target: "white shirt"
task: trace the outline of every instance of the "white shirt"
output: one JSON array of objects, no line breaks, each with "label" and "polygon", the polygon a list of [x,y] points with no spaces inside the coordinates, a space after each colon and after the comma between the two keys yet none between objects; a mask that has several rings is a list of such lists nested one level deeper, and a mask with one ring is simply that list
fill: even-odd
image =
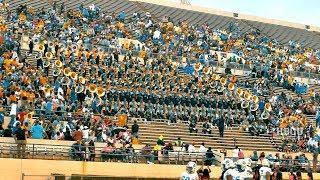
[{"label": "white shirt", "polygon": [[235,169],[229,169],[224,173],[223,180],[227,180],[227,176],[229,175],[233,177],[231,178],[234,180],[236,180],[237,176],[238,178],[238,174],[239,172]]},{"label": "white shirt", "polygon": [[238,157],[239,149],[234,149],[232,152],[232,157],[236,157],[237,158]]},{"label": "white shirt", "polygon": [[191,153],[192,152],[196,152],[196,148],[191,144],[189,144],[188,148],[188,152]]},{"label": "white shirt", "polygon": [[84,139],[88,139],[89,137],[89,129],[84,129],[83,131],[82,129],[83,137]]},{"label": "white shirt", "polygon": [[260,179],[261,180],[266,180],[266,176],[267,172],[271,172],[270,173],[272,172],[271,168],[267,167],[262,167],[259,169]]},{"label": "white shirt", "polygon": [[207,152],[207,148],[202,145],[200,145],[199,152],[202,153],[206,153]]},{"label": "white shirt", "polygon": [[10,115],[16,115],[17,111],[17,104],[15,103],[14,102],[11,106]]},{"label": "white shirt", "polygon": [[198,180],[198,175],[196,173],[190,174],[188,172],[184,172],[181,174],[181,178],[179,179],[184,180]]}]

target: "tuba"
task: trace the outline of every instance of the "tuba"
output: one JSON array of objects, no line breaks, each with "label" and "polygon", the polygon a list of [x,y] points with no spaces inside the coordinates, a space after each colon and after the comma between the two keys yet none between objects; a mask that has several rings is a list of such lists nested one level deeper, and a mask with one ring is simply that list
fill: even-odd
[{"label": "tuba", "polygon": [[221,85],[224,86],[225,86],[227,82],[226,78],[222,77],[220,80]]},{"label": "tuba", "polygon": [[270,103],[266,103],[265,106],[265,110],[269,112],[271,112],[272,108]]},{"label": "tuba", "polygon": [[97,89],[97,86],[94,84],[90,84],[89,86],[89,90],[91,93],[95,93]]},{"label": "tuba", "polygon": [[71,72],[70,74],[70,78],[75,81],[77,80],[78,76],[75,72]]},{"label": "tuba", "polygon": [[69,85],[71,81],[68,77],[63,77],[61,80],[61,84],[64,85]]},{"label": "tuba", "polygon": [[241,108],[243,109],[247,109],[248,108],[250,103],[247,101],[243,100],[241,104]]},{"label": "tuba", "polygon": [[85,84],[86,83],[86,79],[82,76],[78,76],[80,77],[78,79],[81,84]]},{"label": "tuba", "polygon": [[259,107],[259,105],[255,103],[253,104],[251,104],[250,107],[250,111],[257,111]]},{"label": "tuba", "polygon": [[50,60],[53,58],[53,54],[50,52],[46,52],[45,55],[46,58]]},{"label": "tuba", "polygon": [[82,85],[77,85],[75,89],[75,92],[78,93],[82,93],[84,90],[84,86]]},{"label": "tuba", "polygon": [[261,118],[264,120],[269,118],[270,114],[268,111],[263,111],[262,115],[261,113]]},{"label": "tuba", "polygon": [[60,68],[64,65],[63,64],[60,60],[56,60],[54,63],[55,66],[59,68]]},{"label": "tuba", "polygon": [[232,91],[236,88],[235,87],[234,83],[229,83],[228,86],[228,90],[230,91]]},{"label": "tuba", "polygon": [[199,62],[194,64],[194,69],[195,71],[199,71],[201,68],[201,63]]},{"label": "tuba", "polygon": [[52,74],[54,74],[52,75],[56,77],[59,76],[61,73],[61,69],[54,69]]},{"label": "tuba", "polygon": [[43,67],[49,67],[51,63],[47,60],[46,59],[43,63]]},{"label": "tuba", "polygon": [[105,94],[105,89],[101,87],[99,87],[96,89],[96,93],[99,97],[103,97]]},{"label": "tuba", "polygon": [[65,76],[69,76],[71,72],[72,71],[68,68],[64,68],[63,72]]}]

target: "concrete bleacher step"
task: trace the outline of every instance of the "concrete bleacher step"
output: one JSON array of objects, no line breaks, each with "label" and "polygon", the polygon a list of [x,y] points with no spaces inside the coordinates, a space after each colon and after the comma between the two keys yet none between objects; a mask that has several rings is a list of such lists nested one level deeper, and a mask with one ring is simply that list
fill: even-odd
[{"label": "concrete bleacher step", "polygon": [[[218,149],[224,148],[229,149],[233,149],[235,145],[237,145],[244,149],[249,150],[256,150],[256,149],[268,151],[274,151],[275,148],[270,139],[270,135],[260,136],[252,136],[246,132],[242,132],[236,129],[226,129],[223,138],[219,137],[218,129],[213,129],[211,135],[205,135],[201,134],[201,127],[198,128],[199,133],[189,133],[188,126],[185,124],[168,124],[164,122],[153,122],[149,123],[141,123],[139,133],[139,140],[143,143],[155,144],[160,135],[164,136],[165,141],[174,142],[179,136],[185,143],[194,143],[198,146],[203,142],[209,146]],[[277,144],[281,143],[281,139],[276,139],[273,141]],[[129,127],[133,124],[129,122],[128,125]],[[253,141],[256,143],[251,143]],[[179,129],[179,131],[175,130]]]}]

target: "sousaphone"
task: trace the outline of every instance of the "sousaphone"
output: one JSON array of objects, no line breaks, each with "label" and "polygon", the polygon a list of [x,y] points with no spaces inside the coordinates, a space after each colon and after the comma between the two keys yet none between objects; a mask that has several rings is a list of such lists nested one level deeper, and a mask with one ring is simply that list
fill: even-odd
[{"label": "sousaphone", "polygon": [[51,60],[53,58],[53,54],[51,52],[47,52],[46,51],[45,56],[48,60]]}]

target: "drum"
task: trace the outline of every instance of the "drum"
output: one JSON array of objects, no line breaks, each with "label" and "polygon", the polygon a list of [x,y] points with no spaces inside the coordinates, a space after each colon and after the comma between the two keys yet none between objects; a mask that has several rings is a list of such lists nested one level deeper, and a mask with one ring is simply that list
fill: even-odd
[{"label": "drum", "polygon": [[117,122],[118,126],[123,126],[127,125],[127,115],[119,115],[118,118],[118,124]]}]

